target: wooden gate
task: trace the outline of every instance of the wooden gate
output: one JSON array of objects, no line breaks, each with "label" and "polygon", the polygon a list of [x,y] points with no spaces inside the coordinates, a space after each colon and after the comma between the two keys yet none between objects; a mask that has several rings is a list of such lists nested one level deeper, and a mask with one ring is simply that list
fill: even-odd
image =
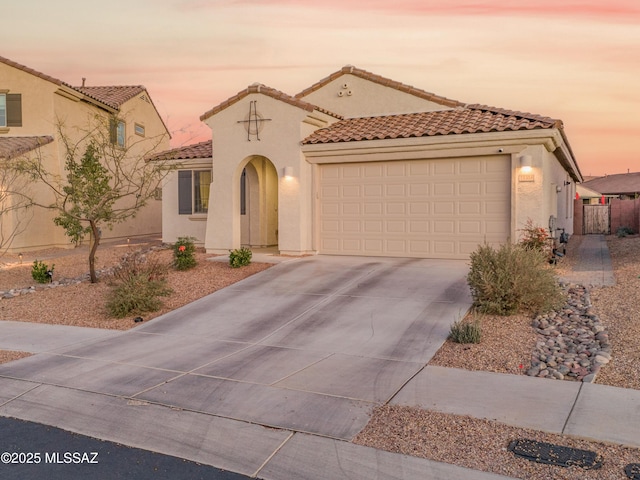
[{"label": "wooden gate", "polygon": [[609,205],[603,205],[595,204],[593,205],[583,205],[583,234],[610,234],[610,209]]}]

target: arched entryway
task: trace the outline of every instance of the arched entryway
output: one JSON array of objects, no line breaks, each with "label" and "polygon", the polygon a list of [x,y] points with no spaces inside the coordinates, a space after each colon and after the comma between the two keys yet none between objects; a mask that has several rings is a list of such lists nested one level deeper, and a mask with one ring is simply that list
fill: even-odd
[{"label": "arched entryway", "polygon": [[240,207],[241,245],[256,248],[278,246],[278,179],[277,172],[273,164],[268,158],[261,156],[252,156],[245,163],[240,176]]}]

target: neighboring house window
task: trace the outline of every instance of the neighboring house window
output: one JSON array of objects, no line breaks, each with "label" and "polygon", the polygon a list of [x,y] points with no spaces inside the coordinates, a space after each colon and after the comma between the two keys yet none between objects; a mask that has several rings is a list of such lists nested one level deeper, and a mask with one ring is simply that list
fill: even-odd
[{"label": "neighboring house window", "polygon": [[179,214],[206,214],[208,209],[211,179],[211,170],[182,170],[178,172]]},{"label": "neighboring house window", "polygon": [[137,135],[144,137],[145,135],[145,127],[141,125],[136,123],[134,128]]},{"label": "neighboring house window", "polygon": [[16,94],[0,93],[0,127],[22,127],[21,94]]},{"label": "neighboring house window", "polygon": [[125,147],[125,125],[124,121],[119,120],[115,119],[111,119],[110,124],[110,132],[111,142],[123,148]]}]

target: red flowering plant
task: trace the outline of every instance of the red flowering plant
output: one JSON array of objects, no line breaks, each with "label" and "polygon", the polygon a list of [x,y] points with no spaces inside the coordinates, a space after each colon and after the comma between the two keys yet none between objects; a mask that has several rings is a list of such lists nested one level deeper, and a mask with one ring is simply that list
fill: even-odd
[{"label": "red flowering plant", "polygon": [[541,251],[539,252],[551,253],[552,247],[550,240],[551,239],[550,235],[546,229],[542,227],[535,226],[532,220],[528,219],[523,229],[521,229],[522,235],[519,244],[527,249]]},{"label": "red flowering plant", "polygon": [[177,270],[186,270],[196,266],[195,249],[194,239],[191,237],[180,237],[173,246],[174,260],[174,265]]}]

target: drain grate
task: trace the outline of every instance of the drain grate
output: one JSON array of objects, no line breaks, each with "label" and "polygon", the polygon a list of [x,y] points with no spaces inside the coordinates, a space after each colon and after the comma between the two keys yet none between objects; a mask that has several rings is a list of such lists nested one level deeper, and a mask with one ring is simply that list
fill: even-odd
[{"label": "drain grate", "polygon": [[640,480],[640,463],[632,463],[627,465],[626,464],[625,470],[624,468],[625,473],[629,479],[634,480]]},{"label": "drain grate", "polygon": [[535,462],[566,467],[573,466],[578,466],[587,469],[597,469],[602,466],[602,462],[595,452],[567,447],[533,440],[523,439],[512,441],[509,445],[508,449],[518,456]]}]

